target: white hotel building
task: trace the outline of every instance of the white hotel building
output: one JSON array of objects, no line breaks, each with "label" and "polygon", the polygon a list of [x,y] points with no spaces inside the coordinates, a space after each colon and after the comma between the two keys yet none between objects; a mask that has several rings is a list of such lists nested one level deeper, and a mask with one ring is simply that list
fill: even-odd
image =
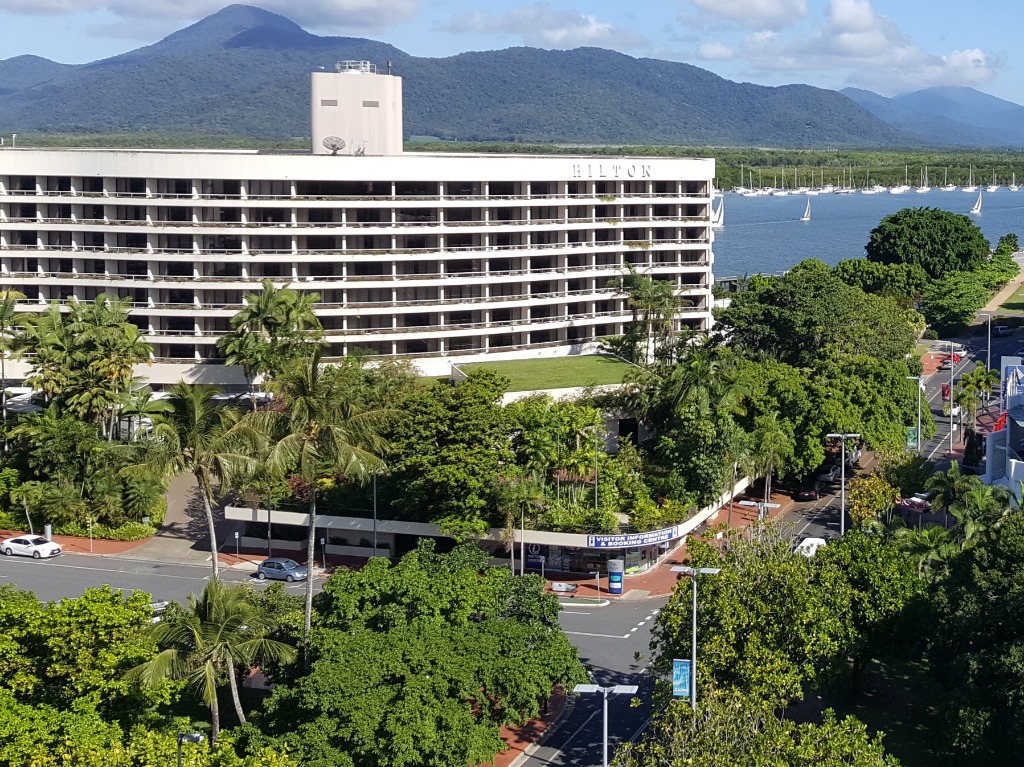
[{"label": "white hotel building", "polygon": [[218,365],[215,342],[230,329],[230,319],[265,279],[321,295],[317,309],[331,357],[361,351],[412,358],[426,374],[446,374],[452,362],[551,356],[586,352],[602,337],[621,334],[633,312],[608,284],[628,267],[672,283],[688,305],[678,315],[679,326],[707,330],[711,324],[713,252],[710,214],[714,160],[703,159],[402,153],[401,79],[349,61],[340,71],[312,74],[313,151],[307,154],[255,151],[0,148],[0,287],[26,294],[18,309],[38,312],[52,302],[91,301],[104,292],[132,301],[132,318],[153,348],[154,364],[138,371],[156,385],[187,379],[241,384],[241,370]]}]

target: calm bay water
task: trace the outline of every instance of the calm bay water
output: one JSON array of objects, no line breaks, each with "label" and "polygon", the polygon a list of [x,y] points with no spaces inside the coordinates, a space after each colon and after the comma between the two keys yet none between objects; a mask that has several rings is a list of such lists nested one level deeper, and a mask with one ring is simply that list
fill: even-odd
[{"label": "calm bay water", "polygon": [[[714,273],[717,278],[784,271],[806,258],[817,258],[831,265],[845,259],[862,257],[870,232],[884,216],[908,207],[933,207],[967,215],[979,193],[933,191],[919,194],[912,190],[902,194],[876,194],[820,195],[811,197],[811,222],[800,222],[808,197],[798,195],[751,197],[733,194],[725,195],[724,228],[716,230],[714,247],[715,259]],[[1013,232],[1024,242],[1024,189],[1015,193],[1003,188],[995,193],[984,192],[982,214],[970,216],[993,246],[1002,235]]]}]

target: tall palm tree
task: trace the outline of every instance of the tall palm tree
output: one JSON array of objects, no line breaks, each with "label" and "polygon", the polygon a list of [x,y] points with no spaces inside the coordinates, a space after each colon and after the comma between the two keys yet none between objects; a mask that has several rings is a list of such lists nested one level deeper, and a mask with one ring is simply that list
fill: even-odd
[{"label": "tall palm tree", "polygon": [[1010,513],[1010,494],[1006,489],[983,484],[977,476],[964,477],[964,486],[949,507],[949,511],[957,521],[956,535],[964,547],[971,546],[984,531],[998,527],[1004,517]]},{"label": "tall palm tree", "polygon": [[679,301],[672,283],[662,280],[655,280],[651,276],[639,273],[631,265],[625,274],[610,282],[610,287],[626,298],[626,302],[633,315],[633,325],[641,330],[645,341],[644,364],[649,364],[654,361],[656,349],[656,341],[658,337],[666,338],[671,334]]},{"label": "tall palm tree", "polygon": [[130,439],[135,440],[139,438],[143,419],[153,420],[156,416],[165,415],[173,411],[174,405],[165,399],[155,399],[152,390],[139,379],[133,379],[130,390],[123,395],[120,407],[120,415],[131,420]]},{"label": "tall palm tree", "polygon": [[721,436],[726,463],[732,466],[731,481],[729,485],[729,498],[728,523],[731,527],[731,517],[733,506],[735,488],[740,472],[754,471],[754,456],[752,437],[730,418],[725,423]]},{"label": "tall palm tree", "polygon": [[16,307],[18,299],[24,299],[25,295],[17,291],[5,290],[0,298],[0,408],[3,414],[3,422],[6,426],[7,413],[6,408],[6,360],[8,355],[18,351],[17,330],[21,324],[17,318]]},{"label": "tall palm tree", "polygon": [[895,532],[895,537],[900,547],[914,557],[917,564],[918,575],[933,580],[949,560],[959,552],[960,548],[949,531],[943,527],[935,525],[923,529],[901,528]]},{"label": "tall palm tree", "polygon": [[753,464],[756,468],[757,473],[765,478],[765,490],[764,499],[765,503],[770,501],[773,474],[784,468],[786,461],[794,449],[794,440],[783,427],[777,411],[755,418],[755,428],[752,436],[754,445],[754,455]]},{"label": "tall palm tree", "polygon": [[23,350],[30,355],[31,370],[25,383],[43,394],[47,403],[63,396],[71,380],[71,373],[74,368],[75,341],[61,313],[59,303],[53,302],[40,314],[26,315],[24,325]]},{"label": "tall palm tree", "polygon": [[208,582],[200,598],[190,594],[188,610],[153,625],[151,633],[161,651],[155,657],[129,672],[129,677],[151,686],[158,686],[167,679],[184,680],[190,687],[199,692],[211,715],[211,744],[216,744],[220,730],[220,712],[216,691],[226,677],[239,723],[244,724],[246,719],[239,696],[237,672],[268,661],[291,662],[295,657],[295,648],[269,637],[276,625],[272,618],[246,599],[248,587],[243,585],[228,585],[215,579]]},{"label": "tall palm tree", "polygon": [[[338,378],[321,364],[320,348],[314,347],[309,355],[298,359],[275,380],[275,386],[281,393],[287,406],[282,410],[264,410],[252,415],[251,421],[260,431],[276,441],[266,457],[267,465],[279,476],[295,473],[311,486],[308,510],[307,563],[311,566],[315,559],[317,511],[317,479],[326,473],[337,475],[346,480],[362,482],[385,469],[381,456],[386,446],[380,430],[395,415],[394,411],[374,406],[366,407],[360,392],[338,385]],[[304,653],[309,660],[313,586],[313,578],[306,580],[304,628]]]},{"label": "tall palm tree", "polygon": [[958,461],[952,461],[949,468],[945,471],[936,472],[925,482],[925,489],[936,494],[932,503],[933,510],[947,512],[961,494],[969,488],[968,476],[961,473]]},{"label": "tall palm tree", "polygon": [[195,476],[202,497],[210,541],[213,578],[219,575],[218,552],[213,506],[216,491],[223,495],[231,486],[235,474],[251,470],[264,439],[263,435],[242,419],[237,407],[217,402],[214,398],[221,390],[213,386],[178,383],[170,391],[170,412],[154,418],[153,435],[158,447],[149,463],[162,468],[168,478],[186,472]]}]

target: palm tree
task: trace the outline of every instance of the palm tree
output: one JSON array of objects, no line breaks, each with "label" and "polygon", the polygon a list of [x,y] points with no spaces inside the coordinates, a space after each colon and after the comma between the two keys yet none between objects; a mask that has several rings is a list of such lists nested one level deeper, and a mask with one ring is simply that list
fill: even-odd
[{"label": "palm tree", "polygon": [[18,299],[24,299],[25,295],[19,292],[11,290],[5,290],[0,298],[0,407],[3,413],[3,421],[5,426],[7,417],[6,404],[6,359],[9,354],[16,352],[18,348],[16,330],[21,324],[16,319],[16,307]]},{"label": "palm tree", "polygon": [[295,648],[269,637],[276,627],[274,620],[247,600],[248,587],[243,585],[227,585],[215,578],[207,584],[200,598],[190,594],[188,610],[152,625],[151,633],[161,651],[155,657],[129,672],[129,676],[149,686],[157,686],[169,679],[182,680],[199,692],[211,715],[211,744],[215,745],[220,733],[220,713],[217,695],[218,688],[226,677],[239,723],[244,725],[246,718],[239,698],[237,672],[269,661],[290,662],[295,658]]},{"label": "palm tree", "polygon": [[917,564],[918,575],[933,580],[944,565],[960,551],[960,547],[947,529],[936,525],[932,525],[922,530],[915,530],[911,528],[901,528],[894,533],[900,547],[914,557]]},{"label": "palm tree", "polygon": [[665,338],[671,334],[679,301],[672,284],[664,280],[656,280],[648,275],[638,273],[631,265],[624,275],[610,282],[610,287],[618,293],[625,296],[627,305],[631,310],[633,315],[632,324],[642,332],[645,340],[644,365],[654,362],[657,336]]},{"label": "palm tree", "polygon": [[[387,445],[379,431],[394,415],[393,411],[377,407],[364,407],[359,391],[338,385],[338,379],[320,363],[320,348],[314,347],[308,356],[299,358],[275,380],[275,387],[281,392],[286,403],[285,410],[265,410],[252,414],[252,422],[260,431],[276,441],[267,457],[267,464],[279,477],[293,473],[310,484],[307,549],[307,565],[315,561],[317,510],[317,479],[326,473],[335,474],[346,480],[364,481],[385,468],[381,455]],[[313,578],[306,580],[304,628],[304,656],[309,661],[313,587]]]},{"label": "palm tree", "polygon": [[727,522],[730,528],[735,488],[741,470],[745,472],[754,471],[754,456],[751,436],[736,424],[732,419],[727,419],[721,434],[722,444],[727,464],[732,464],[731,481],[729,485],[729,506]]},{"label": "palm tree", "polygon": [[31,371],[26,378],[26,384],[42,392],[47,403],[63,395],[71,380],[71,372],[75,367],[73,358],[75,342],[62,316],[59,304],[53,302],[43,313],[25,316],[23,350],[30,354]]},{"label": "palm tree", "polygon": [[957,521],[956,535],[964,547],[972,545],[980,534],[992,528],[998,528],[1003,518],[1010,513],[1010,493],[1004,488],[984,485],[977,476],[967,476],[963,486],[956,499],[949,505],[949,511]]},{"label": "palm tree", "polygon": [[170,389],[170,412],[154,419],[153,435],[159,446],[150,460],[150,466],[157,465],[168,478],[188,471],[195,477],[202,496],[210,540],[212,569],[214,579],[219,576],[218,553],[213,507],[216,489],[222,494],[230,488],[235,473],[250,471],[263,441],[263,436],[242,419],[237,407],[217,402],[214,398],[221,390],[213,386],[179,383]]},{"label": "palm tree", "polygon": [[967,476],[962,474],[957,461],[952,461],[948,470],[944,472],[937,472],[927,479],[925,486],[925,490],[936,493],[932,504],[933,510],[947,512],[961,494],[968,489]]},{"label": "palm tree", "polygon": [[765,490],[764,499],[765,503],[770,502],[772,478],[774,473],[784,468],[786,460],[792,453],[794,448],[794,440],[784,429],[776,411],[755,418],[755,428],[752,436],[754,445],[753,463],[757,473],[765,478]]},{"label": "palm tree", "polygon": [[148,419],[152,422],[155,417],[168,414],[173,411],[174,407],[168,400],[154,398],[153,391],[139,379],[133,379],[130,390],[123,395],[120,405],[120,417],[127,417],[134,426],[130,430],[130,439],[136,440],[141,432],[141,426],[144,419]]}]

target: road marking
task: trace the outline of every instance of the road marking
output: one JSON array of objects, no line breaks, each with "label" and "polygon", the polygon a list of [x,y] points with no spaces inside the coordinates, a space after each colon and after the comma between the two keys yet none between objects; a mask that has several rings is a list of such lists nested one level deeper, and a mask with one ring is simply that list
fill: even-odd
[{"label": "road marking", "polygon": [[562,614],[586,615],[588,615],[593,614],[590,612],[583,612],[575,611],[561,610]]},{"label": "road marking", "polygon": [[566,631],[565,633],[569,635],[586,636],[600,638],[625,639],[629,638],[629,634],[623,635],[612,635],[582,632],[576,632]]},{"label": "road marking", "polygon": [[572,734],[562,745],[558,752],[563,753],[568,746],[600,711],[599,709],[593,712]]},{"label": "road marking", "polygon": [[[136,572],[120,570],[72,565],[60,564],[51,563],[46,566],[56,568],[81,570],[85,570],[97,572],[111,573],[130,577],[142,575],[155,577],[179,579],[192,580],[199,580],[194,576],[175,575],[151,572]],[[209,576],[203,579],[207,580]]]}]

